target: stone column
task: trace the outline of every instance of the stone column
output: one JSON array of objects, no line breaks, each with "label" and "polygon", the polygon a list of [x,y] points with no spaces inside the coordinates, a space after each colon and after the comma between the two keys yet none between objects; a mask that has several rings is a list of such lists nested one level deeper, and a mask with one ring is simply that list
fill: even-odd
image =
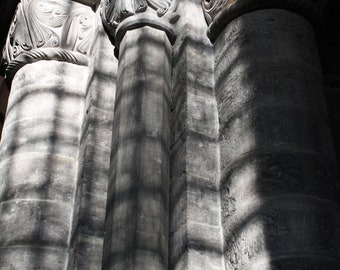
[{"label": "stone column", "polygon": [[155,5],[144,4],[138,5],[133,1],[116,2],[104,1],[103,6],[104,23],[108,24],[108,29],[112,34],[119,56],[116,97],[108,194],[104,244],[103,265],[104,269],[166,270],[168,262],[168,238],[169,154],[170,133],[169,129],[171,73],[171,44],[174,40],[175,36],[171,23],[177,18],[174,14],[175,4],[170,1],[152,1]]},{"label": "stone column", "polygon": [[6,80],[12,81],[7,112],[0,149],[0,262],[1,268],[16,269],[67,269],[73,228],[72,220],[74,215],[78,158],[79,137],[84,104],[84,95],[88,70],[87,66],[87,56],[90,51],[89,44],[94,32],[93,13],[90,8],[64,0],[57,1],[43,0],[21,0],[7,40],[4,58],[7,68]]},{"label": "stone column", "polygon": [[227,269],[323,269],[340,269],[340,216],[339,207],[335,201],[337,192],[336,181],[336,163],[328,125],[326,108],[324,100],[324,83],[313,29],[310,23],[316,24],[323,1],[283,1],[217,1],[204,2],[207,20],[211,22],[208,34],[214,43],[215,59],[215,88],[219,110],[220,128],[219,138],[221,151],[221,183],[222,219],[224,235],[224,252]]},{"label": "stone column", "polygon": [[173,47],[173,76],[171,122],[171,158],[169,244],[169,270],[224,270],[224,258],[222,254],[222,239],[220,198],[219,191],[219,167],[218,120],[217,105],[214,90],[214,60],[213,47],[206,34],[207,27],[200,1],[190,0],[180,1],[178,9],[182,17],[178,23],[179,35]]}]

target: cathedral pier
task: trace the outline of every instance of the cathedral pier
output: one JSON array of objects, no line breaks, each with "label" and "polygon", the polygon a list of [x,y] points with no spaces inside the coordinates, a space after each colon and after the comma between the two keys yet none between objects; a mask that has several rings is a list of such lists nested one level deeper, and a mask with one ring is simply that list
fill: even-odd
[{"label": "cathedral pier", "polygon": [[226,269],[278,269],[282,270],[333,269],[340,269],[340,210],[336,202],[337,190],[337,166],[328,124],[324,92],[324,83],[314,31],[312,25],[316,25],[323,6],[322,1],[274,1],[253,1],[205,1],[204,8],[210,25],[208,34],[214,43],[215,61],[215,89],[218,103],[220,124],[221,178],[222,223],[224,235],[224,250]]},{"label": "cathedral pier", "polygon": [[18,7],[7,41],[4,58],[7,68],[6,75],[11,89],[0,149],[0,176],[1,180],[0,193],[0,267],[8,269],[66,269],[70,252],[70,244],[73,231],[73,219],[76,197],[79,144],[79,137],[84,107],[84,99],[88,70],[87,65],[91,42],[95,26],[94,13],[89,7],[63,0],[56,1],[44,0],[22,0]]},{"label": "cathedral pier", "polygon": [[[104,11],[104,19],[108,25],[108,29],[112,33],[119,56],[117,76],[117,87],[113,129],[110,175],[109,181],[104,244],[103,263],[104,269],[168,270],[168,222],[169,186],[170,100],[171,78],[171,42],[175,37],[171,24],[163,17],[169,6],[155,10],[148,6],[136,6],[135,10],[133,5],[114,4],[114,2],[106,4]],[[113,27],[118,24],[118,28]]]}]

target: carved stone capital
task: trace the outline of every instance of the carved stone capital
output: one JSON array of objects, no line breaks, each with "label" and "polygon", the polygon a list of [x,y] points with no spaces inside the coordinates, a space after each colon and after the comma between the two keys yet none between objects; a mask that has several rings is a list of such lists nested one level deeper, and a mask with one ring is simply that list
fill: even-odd
[{"label": "carved stone capital", "polygon": [[87,65],[87,57],[91,52],[92,41],[95,35],[97,23],[97,18],[91,8],[87,6],[67,0],[22,0],[19,4],[9,32],[3,55],[3,63],[6,67],[6,77],[13,77],[16,71],[25,64],[35,62],[41,60],[55,60],[68,62],[83,65]]},{"label": "carved stone capital", "polygon": [[117,49],[121,41],[127,31],[141,27],[148,26],[165,31],[172,43],[175,41],[177,35],[174,26],[180,16],[176,13],[178,0],[102,0],[102,16],[104,25],[111,35]]},{"label": "carved stone capital", "polygon": [[285,9],[299,14],[303,16],[313,24],[316,24],[322,16],[322,12],[326,4],[327,0],[203,0],[202,4],[207,23],[209,24],[208,35],[212,42],[214,42],[223,29],[226,27],[229,22],[243,14],[262,9]]}]

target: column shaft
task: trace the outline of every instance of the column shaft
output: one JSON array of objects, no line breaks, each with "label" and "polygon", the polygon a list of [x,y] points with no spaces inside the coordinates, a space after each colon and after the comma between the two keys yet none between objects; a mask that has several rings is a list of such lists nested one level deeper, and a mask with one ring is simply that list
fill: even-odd
[{"label": "column shaft", "polygon": [[13,80],[0,150],[0,177],[1,181],[0,190],[0,263],[1,267],[13,269],[64,269],[67,264],[76,179],[79,137],[83,107],[83,100],[86,74],[87,68],[71,64],[52,61],[41,61],[36,63],[26,65],[18,71]]},{"label": "column shaft", "polygon": [[156,270],[167,269],[168,229],[169,144],[169,96],[171,77],[171,46],[165,32],[148,27],[143,27],[126,33],[120,45],[120,56],[118,69],[117,90],[114,119],[110,178],[109,182],[106,227],[106,234],[104,243],[103,268],[108,269],[121,269]]},{"label": "column shaft", "polygon": [[330,136],[324,99],[323,80],[313,30],[305,19],[288,11],[276,9],[268,9],[245,14],[230,22],[217,39],[215,45],[215,72],[217,100],[219,105],[222,179],[221,192],[226,269],[340,269],[340,234],[338,229],[340,225],[339,207],[334,201],[336,197],[336,165]]}]

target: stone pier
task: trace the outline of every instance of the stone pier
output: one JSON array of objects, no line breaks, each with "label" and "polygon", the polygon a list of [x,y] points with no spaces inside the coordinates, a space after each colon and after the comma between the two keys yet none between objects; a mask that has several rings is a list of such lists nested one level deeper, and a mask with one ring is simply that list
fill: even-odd
[{"label": "stone pier", "polygon": [[[108,2],[103,13],[107,28],[112,34],[119,56],[117,79],[117,88],[112,141],[110,175],[109,180],[103,256],[103,268],[108,269],[143,269],[164,270],[168,269],[169,174],[170,120],[171,58],[171,42],[175,37],[170,23],[157,18],[156,10],[148,9],[146,13],[135,14],[138,9],[124,10],[133,7]],[[126,16],[127,12],[132,13]]]},{"label": "stone pier", "polygon": [[[215,60],[215,88],[219,111],[220,127],[221,177],[222,224],[224,235],[224,252],[227,269],[338,269],[340,265],[339,246],[340,236],[339,231],[331,229],[340,227],[339,208],[337,202],[337,166],[329,128],[324,92],[324,83],[314,31],[307,19],[295,12],[299,7],[284,6],[262,7],[259,1],[237,1],[224,7],[221,13],[215,14],[209,3],[205,6],[207,15],[212,21],[209,31],[210,37],[214,42]],[[303,10],[304,16],[309,10]],[[311,12],[318,9],[316,5]]]}]

